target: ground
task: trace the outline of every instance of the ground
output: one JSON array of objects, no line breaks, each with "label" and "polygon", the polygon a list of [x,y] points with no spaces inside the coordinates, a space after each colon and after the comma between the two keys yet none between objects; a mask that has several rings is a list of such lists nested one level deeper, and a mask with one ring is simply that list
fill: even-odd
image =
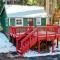
[{"label": "ground", "polygon": [[[55,47],[54,46],[55,52],[53,53],[51,52],[52,50],[50,46],[50,52],[48,53],[49,52],[45,53],[42,53],[38,54],[38,52],[30,50],[24,54],[24,57],[17,56],[13,56],[11,53],[11,51],[15,51],[15,48],[11,46],[14,46],[12,45],[4,34],[0,33],[0,60],[60,60],[60,41],[59,42],[59,47],[57,49],[56,46],[56,40],[54,41]],[[2,49],[3,46],[4,49]],[[5,49],[6,47],[6,51]],[[2,37],[3,36],[5,37]],[[1,45],[1,43],[2,43],[2,44]],[[11,49],[12,48],[14,49]],[[5,53],[2,53],[3,52]],[[38,57],[39,56],[41,57]]]},{"label": "ground", "polygon": [[15,57],[8,57],[8,54],[0,54],[0,60],[29,60],[27,58]]},{"label": "ground", "polygon": [[39,57],[32,57],[28,58],[24,57],[26,58],[22,57],[10,57],[6,56],[9,54],[0,54],[0,60],[60,60],[60,55],[49,56]]}]

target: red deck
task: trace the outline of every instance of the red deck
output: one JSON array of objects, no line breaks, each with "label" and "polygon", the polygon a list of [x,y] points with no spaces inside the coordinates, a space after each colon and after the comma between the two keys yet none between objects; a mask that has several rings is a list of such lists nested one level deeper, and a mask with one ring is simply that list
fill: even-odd
[{"label": "red deck", "polygon": [[58,46],[58,38],[60,38],[60,34],[59,29],[60,31],[60,26],[42,26],[35,28],[31,26],[27,27],[20,27],[22,26],[17,27],[11,26],[10,29],[10,35],[12,38],[12,42],[14,43],[14,39],[13,38],[15,38],[16,42],[16,48],[19,53],[22,54],[29,50],[29,49],[37,43],[38,43],[38,47],[37,45],[39,54],[40,52],[40,44],[42,40],[50,41],[51,39],[52,43],[52,52],[54,52],[54,41],[56,38],[57,42],[57,48]]}]

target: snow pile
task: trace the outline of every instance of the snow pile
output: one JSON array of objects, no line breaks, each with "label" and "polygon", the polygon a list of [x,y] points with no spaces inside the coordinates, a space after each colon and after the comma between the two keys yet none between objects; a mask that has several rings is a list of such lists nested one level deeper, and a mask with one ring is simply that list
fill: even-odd
[{"label": "snow pile", "polygon": [[13,51],[11,52],[16,51],[16,48],[12,45],[14,44],[10,43],[8,38],[2,33],[0,33],[0,53],[6,53],[11,51]]}]

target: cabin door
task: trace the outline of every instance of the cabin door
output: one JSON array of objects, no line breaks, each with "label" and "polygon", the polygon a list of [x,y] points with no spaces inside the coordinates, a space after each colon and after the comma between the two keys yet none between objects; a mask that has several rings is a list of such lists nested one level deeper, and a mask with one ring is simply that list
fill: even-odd
[{"label": "cabin door", "polygon": [[33,26],[33,18],[29,18],[28,24],[29,26]]}]

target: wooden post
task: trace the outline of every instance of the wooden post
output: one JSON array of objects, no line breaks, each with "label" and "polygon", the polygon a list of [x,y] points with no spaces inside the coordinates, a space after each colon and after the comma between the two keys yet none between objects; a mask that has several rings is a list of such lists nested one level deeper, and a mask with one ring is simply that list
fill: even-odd
[{"label": "wooden post", "polygon": [[46,49],[48,49],[47,40],[46,41]]},{"label": "wooden post", "polygon": [[38,41],[38,53],[40,53],[40,41]]},{"label": "wooden post", "polygon": [[[30,43],[32,39],[32,35],[30,38]],[[34,45],[32,48],[32,51],[34,51]],[[30,49],[30,46],[29,47]]]},{"label": "wooden post", "polygon": [[14,37],[12,35],[12,42],[14,45]]},{"label": "wooden post", "polygon": [[56,48],[58,48],[58,37],[57,40],[57,44]]},{"label": "wooden post", "polygon": [[18,40],[19,42],[18,37],[16,37],[16,48],[18,51],[19,47],[19,46],[18,42]]},{"label": "wooden post", "polygon": [[52,52],[54,52],[54,40],[52,40]]}]

